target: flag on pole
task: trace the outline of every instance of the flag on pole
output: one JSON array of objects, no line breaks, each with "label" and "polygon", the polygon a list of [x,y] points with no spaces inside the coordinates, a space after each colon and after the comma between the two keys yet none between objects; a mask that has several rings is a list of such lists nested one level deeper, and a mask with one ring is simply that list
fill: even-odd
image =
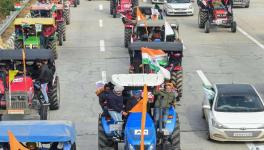
[{"label": "flag on pole", "polygon": [[16,75],[18,72],[18,70],[9,70],[9,83],[11,83],[14,79]]},{"label": "flag on pole", "polygon": [[21,145],[19,141],[17,141],[16,137],[14,135],[11,131],[8,131],[9,140],[10,150],[30,150],[26,148],[22,145]]},{"label": "flag on pole", "polygon": [[136,11],[137,21],[144,21],[144,25],[146,30],[147,35],[148,34],[147,23],[146,17],[143,15],[138,6]]},{"label": "flag on pole", "polygon": [[[169,79],[170,79],[170,72],[166,69],[159,65],[161,64],[165,65],[167,64],[167,55],[164,51],[160,50],[158,50],[147,48],[143,48],[143,47],[141,48],[142,54],[142,63],[144,64],[148,64],[152,70],[156,72],[157,73],[163,74],[164,78]],[[165,57],[166,59],[164,59]]]},{"label": "flag on pole", "polygon": [[130,112],[140,112],[142,113],[141,122],[141,137],[140,146],[140,150],[144,150],[144,133],[145,129],[146,117],[147,109],[148,93],[147,86],[145,83],[143,91],[143,99],[142,99],[132,108]]},{"label": "flag on pole", "polygon": [[174,35],[175,34],[170,24],[166,21],[165,22],[165,40],[166,42],[167,36],[172,35]]}]

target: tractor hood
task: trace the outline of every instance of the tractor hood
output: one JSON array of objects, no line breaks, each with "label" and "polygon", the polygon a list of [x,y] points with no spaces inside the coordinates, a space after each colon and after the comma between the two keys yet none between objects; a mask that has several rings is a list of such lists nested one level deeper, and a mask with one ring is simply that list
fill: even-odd
[{"label": "tractor hood", "polygon": [[36,36],[29,36],[25,41],[25,46],[29,46],[32,47],[30,46],[39,47],[40,45],[40,37]]},{"label": "tractor hood", "polygon": [[[136,149],[140,144],[141,132],[141,117],[142,113],[138,112],[134,113],[134,112],[129,115],[125,129],[125,141],[126,141],[128,146],[132,146]],[[156,145],[156,132],[154,123],[151,118],[149,114],[147,114],[146,117],[146,121],[144,133],[144,144],[146,148],[147,148],[152,145]]]},{"label": "tractor hood", "polygon": [[[17,77],[12,81],[11,86],[11,91],[14,92],[29,92],[33,93],[33,91],[34,91],[32,78],[28,77],[24,78],[23,76],[18,76],[20,77]],[[8,79],[7,80],[8,82]]]}]

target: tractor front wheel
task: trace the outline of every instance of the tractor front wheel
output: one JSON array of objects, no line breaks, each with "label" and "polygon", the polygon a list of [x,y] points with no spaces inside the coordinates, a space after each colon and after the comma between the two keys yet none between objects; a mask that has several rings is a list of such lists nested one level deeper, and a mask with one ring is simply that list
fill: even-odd
[{"label": "tractor front wheel", "polygon": [[234,20],[231,24],[231,32],[235,33],[236,31],[237,25],[235,21]]},{"label": "tractor front wheel", "polygon": [[54,83],[51,88],[50,94],[49,97],[50,106],[50,110],[58,110],[60,106],[60,87],[59,78],[60,77],[56,76]]},{"label": "tractor front wheel", "polygon": [[113,0],[110,0],[110,14],[113,15],[114,5],[114,4]]},{"label": "tractor front wheel", "polygon": [[53,52],[54,59],[57,59],[58,57],[57,49],[56,44],[56,38],[52,38],[54,39],[50,39],[48,42],[48,46],[47,46],[49,50],[50,48]]},{"label": "tractor front wheel", "polygon": [[40,118],[40,120],[47,120],[48,118],[48,109],[49,105],[47,104],[41,104],[39,112]]},{"label": "tractor front wheel", "polygon": [[204,32],[206,33],[210,33],[210,24],[209,20],[205,23]]},{"label": "tractor front wheel", "polygon": [[170,149],[171,148],[170,150],[181,150],[180,143],[180,129],[179,118],[177,114],[176,117],[177,121],[176,122],[176,126],[175,126],[170,138],[171,145]]},{"label": "tractor front wheel", "polygon": [[98,150],[101,150],[112,149],[113,145],[114,147],[114,142],[112,140],[108,139],[106,135],[105,134],[102,124],[101,119],[101,115],[99,115],[98,124]]},{"label": "tractor front wheel", "polygon": [[77,5],[80,5],[80,0],[77,0]]},{"label": "tractor front wheel", "polygon": [[74,0],[74,7],[77,7],[77,0]]},{"label": "tractor front wheel", "polygon": [[129,28],[125,28],[125,30],[124,35],[125,33],[124,38],[124,46],[127,48],[129,45],[131,38],[132,30]]}]

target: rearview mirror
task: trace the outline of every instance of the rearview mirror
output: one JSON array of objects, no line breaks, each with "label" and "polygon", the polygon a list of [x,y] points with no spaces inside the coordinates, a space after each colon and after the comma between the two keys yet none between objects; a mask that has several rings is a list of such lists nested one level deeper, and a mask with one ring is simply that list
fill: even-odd
[{"label": "rearview mirror", "polygon": [[210,110],[211,109],[210,105],[203,105],[203,109],[206,109]]}]

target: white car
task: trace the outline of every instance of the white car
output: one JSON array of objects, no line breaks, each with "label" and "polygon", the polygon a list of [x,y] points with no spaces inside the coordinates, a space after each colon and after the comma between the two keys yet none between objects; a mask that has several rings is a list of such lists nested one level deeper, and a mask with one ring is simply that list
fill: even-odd
[{"label": "white car", "polygon": [[217,84],[209,88],[204,88],[205,94],[205,98],[203,102],[203,114],[208,123],[209,131],[208,138],[219,141],[264,141],[264,107],[262,99],[257,91],[254,86],[247,84]]},{"label": "white car", "polygon": [[165,0],[164,6],[164,10],[166,15],[191,15],[191,17],[194,13],[194,9],[193,2],[195,1],[191,0],[167,0],[166,2]]},{"label": "white car", "polygon": [[233,6],[236,7],[242,7],[249,8],[250,4],[250,0],[233,0]]}]

